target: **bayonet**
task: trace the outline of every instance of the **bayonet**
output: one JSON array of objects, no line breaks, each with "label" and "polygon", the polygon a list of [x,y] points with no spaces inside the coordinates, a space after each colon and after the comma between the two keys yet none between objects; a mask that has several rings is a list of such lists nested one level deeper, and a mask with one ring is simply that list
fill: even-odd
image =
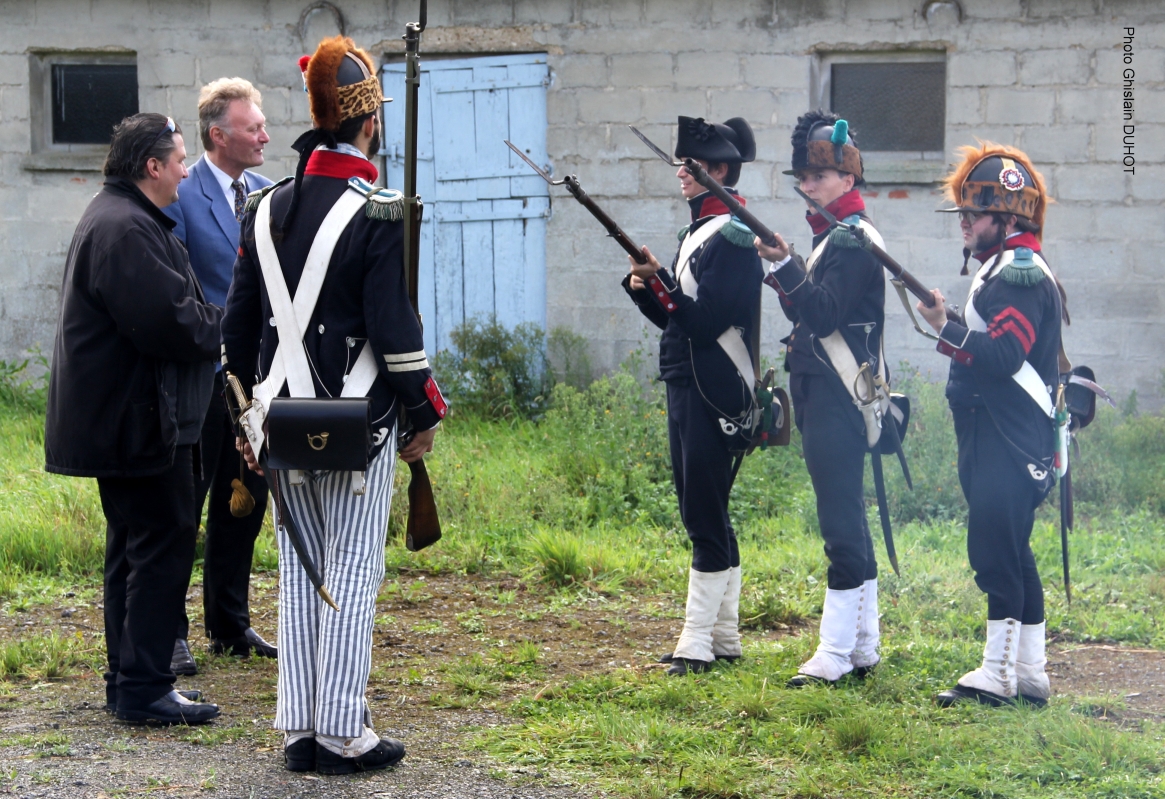
[{"label": "bayonet", "polygon": [[611,237],[639,264],[647,263],[647,257],[639,246],[634,243],[630,238],[602,209],[582,188],[576,176],[572,175],[556,180],[532,160],[509,140],[504,140],[505,144],[524,161],[551,186],[564,185],[572,196],[590,212],[603,226]]},{"label": "bayonet", "polygon": [[776,246],[775,235],[740,203],[739,200],[708,174],[698,162],[690,158],[675,161],[634,126],[629,125],[630,130],[667,164],[676,167],[684,167],[700,185],[720,199],[733,215],[746,225],[767,246]]}]

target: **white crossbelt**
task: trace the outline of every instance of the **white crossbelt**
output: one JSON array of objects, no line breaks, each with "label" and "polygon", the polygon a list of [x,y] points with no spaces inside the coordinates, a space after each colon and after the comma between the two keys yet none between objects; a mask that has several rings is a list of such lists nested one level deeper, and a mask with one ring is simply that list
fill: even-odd
[{"label": "white crossbelt", "polygon": [[[693,234],[688,235],[681,246],[676,265],[677,279],[684,294],[696,300],[699,287],[691,267],[691,260],[694,253],[730,221],[731,215],[723,214],[704,224]],[[743,339],[741,329],[731,325],[717,337],[717,343],[728,356],[747,386],[753,388],[759,377],[755,370]]]},{"label": "white crossbelt", "polygon": [[[1015,250],[1005,250],[998,259],[982,266],[974,277],[965,308],[965,318],[968,329],[979,332],[986,332],[988,326],[976,309],[973,301],[985,281],[1015,259]],[[1010,377],[1029,395],[1049,418],[1054,418],[1055,410],[1049,388],[1029,361],[1025,360],[1019,370]],[[1050,269],[1039,253],[1033,252],[1031,257],[1037,265],[1054,284],[1055,280]]]},{"label": "white crossbelt", "polygon": [[[303,346],[304,327],[299,320],[309,321],[314,312],[333,252],[340,236],[356,213],[368,203],[366,197],[354,190],[344,192],[325,217],[310,248],[293,302],[288,289],[270,231],[271,193],[263,198],[256,211],[255,226],[257,254],[279,336],[279,341],[267,378],[253,388],[253,401],[246,415],[249,423],[246,427],[252,449],[258,452],[264,442],[263,425],[271,400],[278,395],[286,383],[291,397],[315,397],[316,393],[306,352]],[[360,397],[366,395],[377,375],[377,368],[370,341],[366,342],[344,383],[341,397]]]},{"label": "white crossbelt", "polygon": [[[833,368],[841,379],[852,400],[862,414],[866,425],[867,443],[871,448],[879,441],[882,427],[881,420],[886,412],[891,412],[901,422],[902,413],[890,400],[882,340],[879,341],[878,376],[881,382],[878,396],[873,398],[862,398],[857,395],[856,386],[861,368],[839,329],[835,329],[830,335],[818,338]],[[806,279],[810,276],[829,242],[827,234],[812,252],[806,265]],[[879,232],[862,218],[857,224],[879,248],[885,249],[884,241]]]}]

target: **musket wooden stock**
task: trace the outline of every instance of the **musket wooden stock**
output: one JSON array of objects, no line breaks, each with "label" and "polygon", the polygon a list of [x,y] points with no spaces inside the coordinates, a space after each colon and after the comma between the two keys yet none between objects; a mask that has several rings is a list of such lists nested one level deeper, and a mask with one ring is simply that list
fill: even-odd
[{"label": "musket wooden stock", "polygon": [[702,168],[699,163],[690,158],[684,158],[684,167],[698,183],[713,194],[724,203],[731,213],[739,219],[753,232],[758,236],[765,245],[771,247],[776,246],[776,238],[773,232],[762,223]]},{"label": "musket wooden stock", "polygon": [[603,226],[611,237],[639,264],[646,264],[648,259],[640,247],[633,242],[630,238],[602,209],[582,188],[576,177],[572,175],[565,178],[563,183],[574,198],[588,210]]},{"label": "musket wooden stock", "polygon": [[[869,242],[869,251],[888,271],[928,308],[934,307],[935,303],[933,293],[881,248],[872,242]],[[961,324],[963,320],[960,315],[948,306],[946,310],[947,319]]]}]

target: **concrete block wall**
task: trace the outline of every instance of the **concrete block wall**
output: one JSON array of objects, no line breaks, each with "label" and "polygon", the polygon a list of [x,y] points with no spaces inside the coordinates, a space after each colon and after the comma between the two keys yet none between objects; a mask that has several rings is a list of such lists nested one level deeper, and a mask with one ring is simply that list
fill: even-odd
[{"label": "concrete block wall", "polygon": [[[431,0],[424,50],[432,55],[546,51],[554,77],[548,95],[548,150],[558,172],[573,172],[634,238],[669,262],[687,214],[672,170],[652,156],[624,126],[633,123],[663,147],[673,148],[675,116],[746,117],[757,132],[758,160],[744,168],[740,186],[754,212],[805,250],[810,237],[785,169],[792,126],[811,101],[811,73],[823,53],[945,51],[947,59],[946,159],[977,136],[1020,146],[1031,153],[1058,202],[1048,211],[1046,251],[1068,290],[1073,319],[1066,341],[1075,360],[1091,363],[1120,396],[1136,389],[1143,407],[1160,405],[1165,346],[1162,205],[1165,187],[1165,8],[1143,0],[962,0],[961,4],[915,0],[487,0]],[[13,358],[35,344],[50,352],[61,271],[75,221],[101,182],[96,172],[32,172],[22,165],[29,148],[28,48],[128,48],[138,55],[141,108],[172,114],[186,129],[191,156],[199,154],[194,117],[198,86],[222,75],[242,75],[260,87],[272,137],[264,173],[279,178],[295,165],[290,143],[310,123],[294,60],[339,25],[328,10],[310,12],[308,0],[27,0],[0,5],[0,358]],[[596,366],[612,369],[632,350],[657,339],[617,286],[626,268],[625,257],[575,201],[556,192],[547,237],[548,321],[589,337]],[[961,302],[970,280],[958,277],[961,245],[954,218],[932,213],[943,201],[933,184],[870,185],[867,203],[893,254],[921,279]],[[335,0],[348,34],[380,57],[399,58],[404,23],[416,16],[416,0]],[[948,363],[914,332],[892,296],[888,300],[887,355],[941,375]],[[1121,108],[1123,32],[1134,26],[1136,173],[1124,173]],[[773,359],[789,326],[766,296],[765,355]]]}]

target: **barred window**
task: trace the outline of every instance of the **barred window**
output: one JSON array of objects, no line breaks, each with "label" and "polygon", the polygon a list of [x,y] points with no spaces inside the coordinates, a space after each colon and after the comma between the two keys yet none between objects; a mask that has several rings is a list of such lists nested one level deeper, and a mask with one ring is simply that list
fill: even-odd
[{"label": "barred window", "polygon": [[70,64],[56,63],[51,66],[52,139],[53,144],[109,144],[114,126],[126,117],[138,113],[138,85],[136,64]]}]

